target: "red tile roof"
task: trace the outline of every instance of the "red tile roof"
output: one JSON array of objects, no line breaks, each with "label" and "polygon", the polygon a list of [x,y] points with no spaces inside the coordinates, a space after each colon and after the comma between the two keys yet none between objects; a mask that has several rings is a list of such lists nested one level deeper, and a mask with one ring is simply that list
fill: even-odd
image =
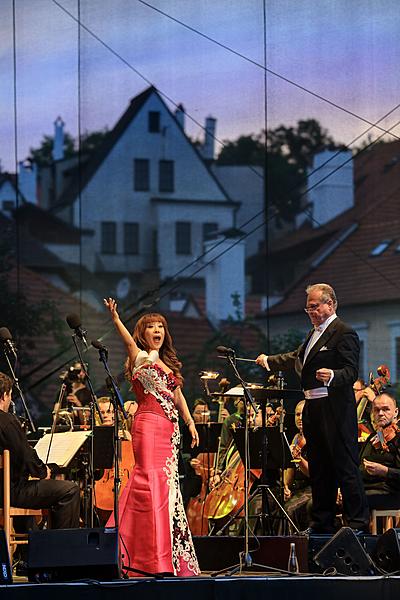
[{"label": "red tile roof", "polygon": [[[325,251],[329,249],[329,245],[354,222],[357,226],[354,231],[318,264],[314,268],[309,267],[307,271],[287,292],[283,301],[271,309],[270,315],[298,312],[305,302],[305,287],[312,283],[327,282],[335,288],[340,305],[345,306],[400,300],[400,252],[395,250],[400,244],[400,142],[378,145],[366,153],[355,156],[355,208],[340,216],[341,226],[330,240],[311,257],[311,264]],[[390,246],[379,256],[371,257],[371,251],[384,240],[391,240]]]}]

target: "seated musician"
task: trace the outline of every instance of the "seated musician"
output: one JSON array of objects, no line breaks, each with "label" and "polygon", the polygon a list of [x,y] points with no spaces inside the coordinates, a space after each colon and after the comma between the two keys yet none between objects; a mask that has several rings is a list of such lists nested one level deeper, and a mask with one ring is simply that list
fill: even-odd
[{"label": "seated musician", "polygon": [[16,417],[8,412],[11,401],[13,381],[6,375],[0,372],[0,453],[5,449],[10,450],[11,468],[11,504],[17,508],[49,509],[49,525],[53,528],[75,528],[79,526],[79,489],[75,482],[50,479],[51,473],[49,467],[42,462],[35,451],[29,444],[25,433]]},{"label": "seated musician", "polygon": [[302,412],[306,401],[302,400],[295,406],[295,424],[298,430],[293,439],[291,445],[291,451],[293,458],[293,467],[284,470],[284,489],[285,509],[300,530],[305,530],[309,525],[309,519],[308,508],[311,501],[311,490],[305,440],[302,427]]},{"label": "seated musician", "polygon": [[195,424],[204,424],[210,422],[210,410],[208,405],[206,401],[202,398],[196,398],[193,404],[193,408],[192,415]]},{"label": "seated musician", "polygon": [[353,389],[357,406],[358,432],[359,442],[364,442],[373,430],[370,418],[372,402],[376,395],[376,393],[371,386],[367,385],[363,379],[359,378],[353,383]]},{"label": "seated musician", "polygon": [[397,427],[398,410],[395,398],[385,392],[373,399],[371,413],[374,430],[362,447],[360,454],[360,467],[368,503],[370,509],[400,509],[400,433]]}]

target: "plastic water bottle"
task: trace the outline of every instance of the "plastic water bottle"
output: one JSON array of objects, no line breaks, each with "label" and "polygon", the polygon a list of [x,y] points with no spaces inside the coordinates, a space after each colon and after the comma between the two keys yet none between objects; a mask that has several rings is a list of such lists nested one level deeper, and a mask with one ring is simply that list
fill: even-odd
[{"label": "plastic water bottle", "polygon": [[299,568],[298,561],[296,553],[296,550],[295,543],[290,543],[290,549],[288,563],[288,569],[287,567],[288,572],[295,573],[299,573]]}]

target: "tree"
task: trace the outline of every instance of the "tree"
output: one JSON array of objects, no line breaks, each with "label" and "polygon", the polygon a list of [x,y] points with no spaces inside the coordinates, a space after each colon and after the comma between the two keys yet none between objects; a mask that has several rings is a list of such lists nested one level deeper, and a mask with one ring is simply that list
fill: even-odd
[{"label": "tree", "polygon": [[269,129],[267,132],[267,149],[268,153],[285,157],[288,159],[289,163],[295,165],[302,174],[306,169],[312,165],[314,155],[323,150],[345,149],[344,145],[340,143],[336,143],[333,139],[317,120],[313,119],[299,120],[296,127],[286,127],[281,125],[275,129]]},{"label": "tree", "polygon": [[[53,162],[52,154],[54,142],[54,136],[44,135],[41,143],[38,148],[30,148],[30,153],[27,159],[36,163],[40,167],[50,166]],[[73,137],[67,132],[65,132],[64,139],[64,154],[65,158],[72,158],[75,154],[75,142]]]},{"label": "tree", "polygon": [[266,202],[269,207],[273,206],[278,210],[278,216],[287,221],[291,221],[299,210],[306,169],[312,165],[314,155],[325,149],[340,149],[345,147],[341,144],[336,143],[333,139],[317,120],[313,119],[299,120],[296,127],[287,127],[281,125],[275,129],[268,129],[265,137],[265,131],[258,135],[240,136],[236,141],[225,141],[217,160],[217,165],[252,165],[265,167],[266,173]]},{"label": "tree", "polygon": [[218,157],[217,162],[220,165],[254,165],[263,166],[265,161],[265,145],[262,140],[262,134],[258,136],[252,135],[246,136],[241,136],[235,141],[224,141],[224,145]]},{"label": "tree", "polygon": [[[54,142],[54,136],[44,135],[41,143],[38,148],[30,148],[30,152],[28,159],[41,167],[50,166],[53,162],[52,154]],[[105,129],[92,132],[86,132],[81,136],[80,151],[83,154],[89,154],[95,151],[102,144],[109,132],[107,128],[103,128]],[[78,155],[79,150],[79,140],[75,139],[70,133],[64,132],[64,158],[71,158]]]}]

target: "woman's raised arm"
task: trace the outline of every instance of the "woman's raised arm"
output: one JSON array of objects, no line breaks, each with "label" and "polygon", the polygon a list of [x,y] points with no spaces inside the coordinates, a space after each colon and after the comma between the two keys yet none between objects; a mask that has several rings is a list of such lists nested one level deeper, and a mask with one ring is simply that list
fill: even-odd
[{"label": "woman's raised arm", "polygon": [[104,304],[108,309],[116,329],[120,336],[126,348],[131,364],[134,365],[139,349],[131,334],[121,320],[117,311],[117,303],[113,298],[104,299]]}]

